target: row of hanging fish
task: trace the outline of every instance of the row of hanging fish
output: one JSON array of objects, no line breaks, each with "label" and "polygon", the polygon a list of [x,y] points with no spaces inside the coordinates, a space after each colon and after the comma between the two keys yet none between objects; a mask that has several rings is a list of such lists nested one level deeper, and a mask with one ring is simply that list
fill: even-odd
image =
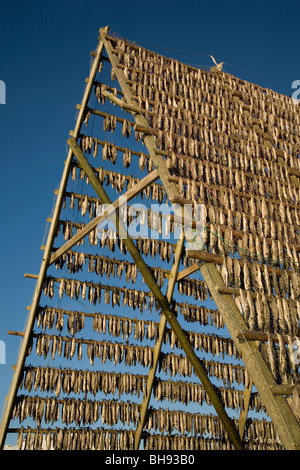
[{"label": "row of hanging fish", "polygon": [[[201,360],[206,369],[208,375],[214,377],[219,380],[222,380],[224,385],[228,384],[230,386],[236,382],[244,385],[249,382],[249,377],[246,369],[242,366],[235,364],[221,362],[217,361],[207,360],[203,358]],[[176,376],[178,374],[184,377],[191,377],[193,370],[191,365],[187,357],[180,354],[179,355],[172,353],[162,353],[159,359],[159,369],[172,376]]]},{"label": "row of hanging fish", "polygon": [[[68,395],[71,393],[79,394],[84,392],[85,396],[89,393],[95,395],[100,392],[107,394],[118,394],[119,398],[123,394],[130,394],[139,397],[141,393],[146,393],[146,376],[135,375],[127,373],[105,372],[84,370],[66,369],[61,369],[46,367],[27,367],[23,380],[19,389],[23,388],[29,392],[38,390],[55,393],[55,397],[59,397],[63,393]],[[192,402],[202,404],[206,403],[210,405],[210,399],[201,384],[197,383],[163,380],[156,379],[153,391],[155,397],[157,401],[167,400],[173,402],[179,402],[187,405]],[[226,407],[233,408],[238,410],[242,402],[242,391],[225,387],[219,387],[218,389],[223,402]],[[261,410],[262,404],[258,394],[253,394],[249,407],[257,411]]]},{"label": "row of hanging fish", "polygon": [[214,326],[219,329],[220,328],[224,328],[224,321],[222,316],[218,310],[209,309],[204,306],[200,306],[196,304],[189,304],[186,302],[177,302],[174,307],[174,310],[182,315],[183,315],[185,321],[190,322],[196,322],[202,325],[209,325]]},{"label": "row of hanging fish", "polygon": [[230,441],[219,440],[210,438],[203,438],[190,436],[170,435],[165,435],[149,434],[145,436],[145,442],[144,447],[146,451],[180,451],[183,453],[184,451],[205,450],[233,450]]},{"label": "row of hanging fish", "polygon": [[[13,411],[13,419],[19,419],[20,423],[31,417],[40,427],[42,422],[53,424],[60,420],[67,426],[71,424],[78,426],[90,425],[101,421],[102,425],[114,426],[119,424],[136,426],[139,421],[140,411],[140,405],[135,403],[116,400],[95,401],[93,400],[77,400],[73,398],[63,399],[35,397],[29,396],[18,396]],[[192,433],[194,435],[204,435],[208,433],[211,437],[221,438],[224,437],[224,429],[221,421],[217,416],[186,412],[181,410],[157,409],[150,407],[145,425],[145,429],[149,431],[151,430],[170,433],[176,431],[183,435]]]},{"label": "row of hanging fish", "polygon": [[[123,260],[112,259],[108,257],[96,255],[88,255],[82,252],[70,251],[61,256],[56,263],[56,268],[63,269],[65,265],[71,274],[77,273],[78,271],[82,270],[84,265],[88,263],[88,272],[94,272],[102,277],[106,275],[109,280],[111,275],[113,278],[118,277],[120,280],[123,274],[125,274],[127,284],[131,280],[134,284],[136,281],[138,272],[136,264]],[[205,283],[202,281],[194,279],[185,280],[178,281],[178,290],[181,295],[193,296],[195,300],[207,301],[207,289]],[[154,267],[150,269],[160,288],[164,284],[165,274],[164,270],[162,268]]]},{"label": "row of hanging fish", "polygon": [[44,331],[47,329],[51,330],[55,327],[57,331],[61,332],[63,329],[65,323],[64,318],[64,314],[67,314],[67,321],[66,321],[68,333],[72,336],[79,332],[84,328],[85,322],[85,318],[86,314],[81,311],[65,311],[64,309],[51,307],[40,307],[37,314],[36,327],[38,328],[42,327]]},{"label": "row of hanging fish", "polygon": [[[107,360],[113,362],[114,365],[122,363],[129,366],[139,364],[144,367],[150,367],[153,359],[153,352],[151,346],[144,346],[105,341],[87,340],[79,338],[71,338],[53,335],[38,334],[35,347],[38,356],[44,355],[44,360],[50,354],[53,360],[56,354],[61,355],[67,359],[71,359],[76,353],[78,360],[82,360],[83,350],[83,345],[86,346],[84,351],[92,366],[97,358],[104,364]],[[230,384],[235,381],[245,384],[246,380],[245,375],[245,370],[240,366],[228,363],[209,361],[202,359],[202,363],[206,363],[210,374],[226,383]],[[185,376],[191,376],[193,371],[192,367],[187,357],[180,354],[168,353],[161,353],[159,360],[159,369],[163,370],[166,374]],[[218,344],[218,338],[211,344]]]},{"label": "row of hanging fish", "polygon": [[55,355],[62,356],[67,359],[72,359],[76,352],[78,361],[82,359],[83,349],[83,345],[87,346],[84,350],[92,366],[96,358],[100,359],[103,364],[108,360],[113,362],[115,365],[124,361],[125,365],[132,365],[139,364],[145,367],[151,366],[152,362],[152,348],[149,346],[143,346],[127,344],[116,342],[114,343],[107,341],[86,340],[81,338],[72,338],[59,335],[37,334],[35,348],[38,356],[44,356],[44,360],[50,354],[54,361]]},{"label": "row of hanging fish", "polygon": [[[153,321],[147,321],[122,317],[114,315],[97,313],[88,315],[93,317],[92,325],[94,330],[101,334],[107,333],[115,337],[125,339],[127,342],[131,335],[136,340],[143,341],[144,339],[157,340],[158,336],[158,323]],[[42,326],[45,332],[46,328],[50,330],[54,327],[61,332],[64,325],[64,313],[67,314],[67,325],[68,333],[73,336],[84,328],[85,320],[85,313],[76,311],[72,312],[54,308],[55,307],[48,307],[39,310],[37,321],[37,328]],[[227,355],[237,357],[237,351],[232,340],[211,334],[199,333],[192,331],[186,332],[191,343],[195,349],[211,353],[214,355],[221,356]],[[181,347],[180,343],[172,329],[166,329],[164,337],[164,344],[170,344],[172,349]]]},{"label": "row of hanging fish", "polygon": [[[209,437],[203,438],[190,436],[170,435],[164,435],[150,434],[145,437],[145,450],[150,451],[182,451],[180,452],[197,450],[208,451],[216,451],[233,450],[233,446],[229,440],[208,438]],[[283,445],[277,441],[260,442],[261,440],[258,435],[258,441],[249,441],[244,443],[246,450],[283,450]],[[267,429],[267,425],[263,430]]]},{"label": "row of hanging fish", "polygon": [[17,450],[80,450],[84,451],[89,450],[132,450],[134,445],[134,430],[110,430],[98,428],[97,430],[88,428],[82,429],[67,428],[43,429],[20,428],[18,435]]},{"label": "row of hanging fish", "polygon": [[67,369],[60,368],[38,367],[29,366],[24,373],[24,376],[19,389],[23,388],[29,392],[38,390],[42,391],[55,393],[55,396],[58,397],[63,394],[68,394],[73,393],[77,394],[84,393],[85,396],[90,393],[94,396],[99,392],[106,394],[118,394],[119,398],[123,394],[129,394],[134,395],[139,398],[141,394],[146,392],[146,376],[127,373],[108,372],[76,369],[67,368]]},{"label": "row of hanging fish", "polygon": [[163,433],[165,431],[169,432],[176,431],[184,435],[191,433],[194,435],[204,435],[208,433],[211,437],[222,438],[224,437],[224,428],[220,419],[214,415],[208,415],[200,413],[190,413],[179,410],[159,409],[154,409],[150,407],[149,411],[148,418],[145,424],[145,429],[149,431],[152,429],[157,430]]},{"label": "row of hanging fish", "polygon": [[[171,261],[173,250],[175,244],[168,241],[158,239],[150,238],[132,237],[133,240],[136,240],[136,244],[141,254],[146,256],[150,255],[154,259],[158,254],[163,261]],[[123,239],[113,235],[117,232],[112,231],[105,233],[104,237],[100,239],[100,244],[102,248],[106,247],[114,253],[117,247],[122,255],[127,253],[127,249]],[[62,231],[65,241],[69,240],[74,235],[82,228],[84,228],[85,224],[80,224],[67,220],[60,220],[60,226],[56,233],[57,237]],[[96,228],[91,238],[89,235],[89,243],[91,246],[99,244],[99,240]],[[84,238],[81,238],[80,244],[84,245]]]}]

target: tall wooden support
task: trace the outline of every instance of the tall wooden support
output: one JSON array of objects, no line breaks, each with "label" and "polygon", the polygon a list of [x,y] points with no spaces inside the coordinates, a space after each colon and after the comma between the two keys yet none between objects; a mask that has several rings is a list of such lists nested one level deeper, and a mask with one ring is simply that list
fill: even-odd
[{"label": "tall wooden support", "polygon": [[[3,414],[0,431],[0,449],[3,448],[10,419],[17,391],[21,378],[34,324],[36,317],[37,308],[40,301],[43,286],[48,267],[58,222],[71,165],[73,154],[71,148],[67,156],[61,181],[49,230],[45,249],[32,301],[25,332],[20,349],[16,366],[14,372],[10,389],[6,399],[5,410]],[[102,40],[100,40],[95,55],[88,82],[85,89],[81,105],[81,109],[78,115],[75,127],[73,134],[76,139],[79,135],[82,124],[86,114],[87,105],[91,94],[96,74],[100,63],[104,45]],[[108,28],[104,29],[107,33]]]},{"label": "tall wooden support", "polygon": [[[9,331],[23,339],[1,425],[0,444],[2,449],[8,432],[18,432],[18,448],[91,449],[139,449],[143,438],[146,449],[300,449],[300,431],[298,415],[285,397],[294,395],[296,371],[290,355],[299,320],[300,284],[297,257],[300,250],[298,168],[292,149],[298,138],[291,126],[281,124],[293,111],[288,100],[240,80],[214,68],[209,72],[201,71],[148,51],[115,35],[107,27],[100,30],[99,42],[81,105],[76,125],[68,141],[69,149],[39,274],[25,274],[27,278],[38,279],[25,332]],[[155,218],[155,230],[162,235],[164,222],[170,222],[169,231],[175,234],[175,224],[181,224],[176,242],[132,235],[130,222]],[[190,249],[189,243],[199,228],[191,214],[184,219],[186,207],[196,209],[197,202],[205,205],[201,249]],[[154,213],[150,197],[161,204],[165,199],[175,212],[170,216]],[[103,122],[103,133],[116,132],[112,138],[103,137],[97,125],[89,127],[90,116]],[[132,215],[129,201],[140,201],[145,196],[148,203]],[[159,405],[161,400],[177,401],[176,411]],[[109,236],[111,228],[97,232],[103,222],[114,225],[114,238]],[[90,96],[93,90],[102,109],[92,108]],[[201,412],[187,411],[180,406],[192,402]],[[252,410],[269,415],[271,422],[251,415]],[[27,416],[37,422],[37,428],[25,427]],[[73,186],[78,174],[83,183],[79,193]],[[9,427],[10,419],[20,419],[21,428]],[[274,106],[277,121],[265,117]],[[207,405],[214,406],[213,416],[201,410]],[[42,292],[50,299],[50,306],[41,304]],[[80,366],[83,356],[91,363],[87,370]],[[205,307],[209,294],[217,309]],[[197,303],[192,305],[183,297],[192,295]],[[30,351],[30,342],[35,344],[36,358]],[[109,70],[110,79],[102,72],[104,64]],[[134,174],[127,172],[134,158]],[[99,165],[98,149],[102,147],[102,161]],[[236,382],[244,385],[244,392],[234,386]],[[180,378],[194,376],[198,383]],[[288,156],[282,149],[290,146],[292,150]],[[106,204],[105,211],[98,213],[100,204]],[[38,394],[39,389],[47,392],[47,398]],[[249,91],[253,94],[250,106],[247,97]],[[57,353],[64,365],[57,366]],[[63,424],[59,429],[55,424],[60,418]],[[272,121],[278,132],[272,134]],[[288,127],[294,136],[290,139],[287,133]],[[271,183],[277,177],[278,189]],[[25,361],[30,352],[33,362]],[[121,168],[121,153],[123,157],[124,173]],[[46,368],[41,357],[48,358]],[[60,272],[53,276],[54,267]],[[189,230],[181,222],[188,222]],[[193,329],[187,327],[194,320]],[[90,248],[82,247],[88,241]]]}]

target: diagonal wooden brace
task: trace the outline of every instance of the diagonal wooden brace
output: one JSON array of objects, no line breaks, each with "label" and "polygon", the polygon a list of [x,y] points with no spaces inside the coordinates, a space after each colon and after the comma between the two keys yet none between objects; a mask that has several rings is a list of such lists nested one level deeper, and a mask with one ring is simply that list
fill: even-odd
[{"label": "diagonal wooden brace", "polygon": [[[228,416],[224,406],[217,392],[195,352],[190,342],[181,327],[176,317],[176,315],[171,308],[168,299],[164,296],[135,244],[129,235],[121,220],[117,216],[116,221],[116,228],[141,273],[161,308],[163,313],[177,337],[181,345],[203,385],[224,425],[229,437],[236,449],[242,450],[243,446],[233,420]],[[74,138],[67,140],[80,166],[84,170],[101,202],[107,204],[111,204],[111,201],[83,153],[80,147]]]}]

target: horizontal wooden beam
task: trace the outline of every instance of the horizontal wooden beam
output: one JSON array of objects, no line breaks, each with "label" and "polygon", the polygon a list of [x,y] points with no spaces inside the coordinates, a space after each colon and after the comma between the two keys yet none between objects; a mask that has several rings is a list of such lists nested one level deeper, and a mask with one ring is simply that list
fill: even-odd
[{"label": "horizontal wooden beam", "polygon": [[184,278],[197,271],[198,269],[199,271],[199,267],[198,263],[195,263],[185,269],[179,272],[177,276],[177,281],[179,281]]},{"label": "horizontal wooden beam", "polygon": [[38,275],[36,274],[25,273],[24,276],[26,278],[34,279],[38,279]]},{"label": "horizontal wooden beam", "polygon": [[159,176],[157,170],[154,170],[141,180],[132,188],[126,192],[115,201],[111,205],[106,211],[104,215],[100,215],[87,224],[84,228],[79,231],[69,240],[61,247],[55,251],[55,253],[51,256],[49,265],[53,264],[56,260],[60,258],[63,254],[75,245],[79,241],[93,230],[108,217],[116,211],[120,209],[120,207],[135,197],[148,186],[157,180]]}]

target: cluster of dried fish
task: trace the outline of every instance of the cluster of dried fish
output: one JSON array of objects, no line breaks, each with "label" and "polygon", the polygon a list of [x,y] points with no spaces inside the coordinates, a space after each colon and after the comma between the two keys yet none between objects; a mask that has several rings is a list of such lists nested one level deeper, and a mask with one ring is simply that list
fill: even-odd
[{"label": "cluster of dried fish", "polygon": [[[207,438],[202,438],[190,436],[170,435],[162,435],[150,434],[145,437],[145,450],[163,451],[187,451],[200,450],[209,451],[213,450],[217,451],[222,450],[232,450],[233,448],[229,440]],[[282,444],[277,440],[265,442],[256,441],[245,442],[246,449],[251,450],[283,450]]]},{"label": "cluster of dried fish", "polygon": [[49,297],[52,298],[54,294],[54,282],[59,283],[59,297],[61,297],[65,294],[72,299],[77,299],[81,296],[82,300],[88,299],[90,303],[97,304],[97,300],[99,304],[102,297],[101,291],[104,291],[104,298],[106,305],[111,303],[112,307],[121,306],[121,297],[123,297],[122,303],[123,307],[127,305],[135,310],[137,307],[142,313],[147,307],[151,313],[151,311],[155,303],[155,298],[151,292],[136,290],[138,289],[129,289],[116,286],[111,286],[85,281],[79,281],[78,279],[58,278],[47,277],[44,283],[44,294]]},{"label": "cluster of dried fish", "polygon": [[189,279],[187,280],[180,280],[178,283],[178,290],[181,296],[182,295],[193,296],[195,300],[199,300],[203,301],[207,300],[208,296],[207,288],[206,284],[202,281],[193,279],[193,280]]},{"label": "cluster of dried fish", "polygon": [[204,306],[189,304],[186,302],[177,302],[174,308],[177,313],[178,310],[183,317],[184,317],[185,321],[190,322],[196,322],[202,325],[210,325],[214,326],[219,329],[220,328],[224,328],[224,322],[223,318],[218,310],[209,309]]},{"label": "cluster of dried fish", "polygon": [[66,429],[61,428],[51,429],[31,429],[29,428],[25,430],[21,428],[18,434],[18,442],[17,446],[18,450],[106,450],[132,450],[134,441],[134,432],[131,430],[120,430],[91,429],[87,428],[83,429],[76,429],[72,428]]},{"label": "cluster of dried fish", "polygon": [[116,337],[122,337],[124,340],[124,336],[127,341],[132,333],[135,339],[141,341],[145,338],[152,340],[157,338],[158,330],[158,324],[152,321],[147,321],[121,317],[115,315],[101,314],[99,313],[94,315],[93,322],[93,329],[99,333],[99,334],[108,332],[110,334]]},{"label": "cluster of dried fish", "polygon": [[[282,117],[291,122],[294,114],[294,106],[292,100],[266,89],[261,88],[247,82],[243,82],[225,73],[219,74],[210,73],[162,57],[144,50],[138,52],[128,45],[126,50],[118,53],[119,61],[125,65],[125,76],[133,82],[134,91],[137,96],[141,96],[146,100],[148,96],[147,92],[138,91],[138,86],[157,91],[153,91],[151,98],[157,97],[157,101],[168,103],[174,105],[174,100],[181,98],[181,106],[188,108],[188,102],[193,102],[196,113],[200,114],[196,105],[203,103],[203,96],[207,97],[205,102],[229,113],[230,109],[229,102],[234,103],[232,89],[238,98],[235,102],[235,109],[243,109],[239,103],[245,95],[250,103],[248,108],[256,113],[260,119],[270,124],[270,130],[272,124],[279,127],[282,132],[286,130],[282,123],[282,119],[275,120],[272,114]],[[174,99],[163,99],[164,94]],[[224,115],[224,121],[229,121],[228,116]],[[116,51],[122,50],[117,46]]]},{"label": "cluster of dried fish", "polygon": [[145,437],[145,450],[164,451],[182,451],[205,450],[232,450],[232,447],[230,441],[226,441],[214,439],[189,436],[171,435],[162,435],[150,434]]},{"label": "cluster of dried fish", "polygon": [[[154,259],[158,254],[162,260],[169,262],[172,258],[173,248],[175,245],[167,241],[158,239],[150,238],[132,237],[136,242],[138,248],[141,253],[146,256],[150,255]],[[127,249],[123,239],[116,236],[116,231],[111,231],[109,232],[103,232],[103,237],[100,238],[100,243],[102,248],[107,247],[110,251],[115,252],[117,246],[120,250],[121,254],[127,254]],[[85,224],[79,224],[66,220],[60,220],[60,224],[66,241],[71,238],[73,234],[73,230],[75,227],[76,232],[85,226]],[[96,229],[89,234],[89,242],[91,246],[99,244],[97,229]],[[58,236],[60,232],[60,228],[59,227],[56,236]],[[84,238],[80,242],[83,246],[84,242]]]}]

